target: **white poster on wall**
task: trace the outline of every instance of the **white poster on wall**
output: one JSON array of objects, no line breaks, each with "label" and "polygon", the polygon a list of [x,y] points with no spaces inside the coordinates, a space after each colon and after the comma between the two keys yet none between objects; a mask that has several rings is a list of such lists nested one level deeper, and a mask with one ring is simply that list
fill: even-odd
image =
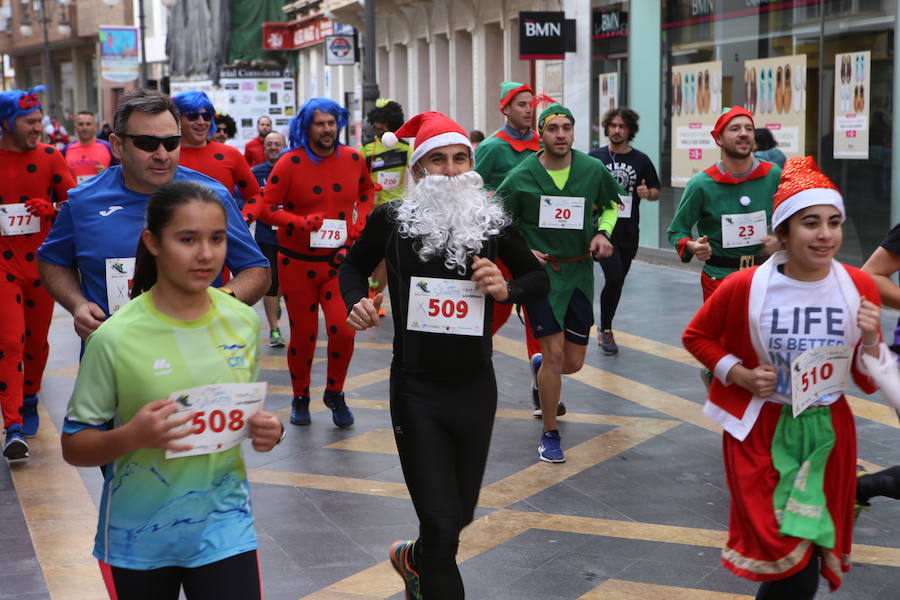
[{"label": "white poster on wall", "polygon": [[781,57],[746,61],[744,66],[745,106],[753,115],[756,127],[769,129],[775,139],[778,148],[788,157],[804,155],[805,143],[806,101],[806,55],[790,55]]},{"label": "white poster on wall", "polygon": [[719,155],[719,150],[710,133],[721,111],[722,99],[722,62],[717,61],[686,65],[672,66],[671,97],[670,107],[672,127],[672,172],[671,179],[673,187],[684,187],[690,178],[717,160]]},{"label": "white poster on wall", "polygon": [[233,69],[224,70],[218,86],[214,86],[210,80],[171,82],[171,95],[190,90],[206,91],[218,114],[227,114],[235,120],[237,131],[235,138],[227,142],[243,152],[244,145],[258,135],[255,122],[262,116],[267,116],[272,120],[273,130],[287,135],[290,121],[296,111],[294,79],[283,76],[279,71],[256,71]]},{"label": "white poster on wall", "polygon": [[871,51],[855,52],[835,55],[834,118],[833,134],[834,132],[833,157],[837,159],[869,159],[869,130]]},{"label": "white poster on wall", "polygon": [[599,117],[600,121],[599,142],[599,146],[604,146],[609,143],[602,126],[602,122],[605,114],[610,110],[619,107],[619,87],[620,81],[618,72],[611,72],[607,73],[601,73],[598,78]]}]

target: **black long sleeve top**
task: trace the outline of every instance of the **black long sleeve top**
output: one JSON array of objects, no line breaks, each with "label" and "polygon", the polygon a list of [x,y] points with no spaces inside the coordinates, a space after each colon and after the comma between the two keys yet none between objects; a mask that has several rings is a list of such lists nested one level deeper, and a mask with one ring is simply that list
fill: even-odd
[{"label": "black long sleeve top", "polygon": [[[471,268],[463,275],[444,266],[442,255],[422,263],[415,250],[416,240],[399,236],[393,203],[388,203],[373,211],[361,236],[351,248],[339,271],[341,293],[349,313],[357,302],[367,296],[369,276],[382,259],[386,261],[395,335],[392,367],[404,373],[438,379],[453,380],[464,374],[482,370],[490,366],[492,353],[491,330],[493,298],[486,296],[482,336],[473,336],[415,331],[406,328],[411,277],[422,277],[465,280],[471,279]],[[510,296],[506,303],[529,303],[546,296],[549,290],[549,277],[514,226],[509,226],[499,234],[486,240],[479,256],[495,261],[500,257],[514,277],[508,284]]]}]

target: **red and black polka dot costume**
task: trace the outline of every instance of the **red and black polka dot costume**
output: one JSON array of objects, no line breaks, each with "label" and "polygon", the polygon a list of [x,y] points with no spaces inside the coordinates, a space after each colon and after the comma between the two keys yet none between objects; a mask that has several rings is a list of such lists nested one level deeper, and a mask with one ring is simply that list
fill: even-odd
[{"label": "red and black polka dot costume", "polygon": [[260,189],[258,184],[242,154],[237,149],[230,146],[213,141],[209,141],[205,146],[199,147],[181,146],[179,165],[192,169],[219,181],[231,194],[237,188],[246,202],[242,211],[246,220],[250,216],[252,221],[262,208]]},{"label": "red and black polka dot costume", "polygon": [[[298,148],[283,155],[276,164],[266,184],[264,194],[267,209],[259,218],[278,227],[279,254],[278,261],[279,279],[289,316],[291,335],[287,358],[295,397],[309,396],[310,376],[318,330],[318,309],[321,304],[325,316],[328,338],[327,390],[335,392],[342,391],[353,350],[354,333],[346,324],[347,313],[339,289],[337,269],[351,243],[359,237],[373,204],[373,185],[365,162],[358,151],[341,145],[334,154],[315,163],[303,148]],[[342,248],[310,248],[310,232],[320,227],[325,218],[346,221],[348,239]]]},{"label": "red and black polka dot costume", "polygon": [[[21,409],[24,397],[38,394],[49,350],[47,336],[52,316],[54,300],[42,286],[37,269],[37,250],[47,235],[52,224],[52,216],[32,217],[40,220],[40,232],[15,235],[0,235],[0,343],[0,399],[5,427],[22,423]],[[0,205],[21,204],[33,199],[46,200],[50,202],[66,200],[68,190],[75,187],[76,182],[62,155],[52,146],[39,143],[36,148],[25,152],[0,150]],[[7,219],[11,218],[4,212],[0,217]]]}]

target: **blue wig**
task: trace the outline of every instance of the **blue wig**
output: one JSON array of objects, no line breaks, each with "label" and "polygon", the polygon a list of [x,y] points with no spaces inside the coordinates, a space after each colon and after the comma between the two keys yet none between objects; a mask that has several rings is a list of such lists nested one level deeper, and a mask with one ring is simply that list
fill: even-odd
[{"label": "blue wig", "polygon": [[36,94],[47,90],[46,86],[40,85],[32,88],[27,91],[21,90],[12,90],[0,93],[0,128],[4,131],[10,131],[16,119],[30,114],[37,110],[43,110],[40,101]]},{"label": "blue wig", "polygon": [[[191,112],[199,112],[204,109],[210,114],[215,116],[215,110],[210,100],[205,92],[192,90],[180,93],[172,97],[172,100],[182,115]],[[217,130],[214,117],[210,122],[210,128],[208,134],[209,139]]]},{"label": "blue wig", "polygon": [[318,164],[322,160],[309,148],[309,131],[315,111],[331,113],[337,121],[336,152],[340,152],[340,132],[347,125],[349,118],[349,111],[333,100],[327,98],[315,97],[306,101],[300,108],[296,116],[291,120],[289,128],[289,142],[291,150],[302,147],[306,150],[307,154],[314,163]]}]

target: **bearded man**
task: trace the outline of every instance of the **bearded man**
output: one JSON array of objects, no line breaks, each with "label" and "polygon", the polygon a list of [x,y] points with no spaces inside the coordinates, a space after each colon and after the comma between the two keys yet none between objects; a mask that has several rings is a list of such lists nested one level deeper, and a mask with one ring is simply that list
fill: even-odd
[{"label": "bearded man", "polygon": [[[693,256],[704,263],[701,280],[704,302],[726,276],[738,270],[761,264],[765,259],[765,245],[768,241],[768,229],[771,223],[772,201],[780,180],[781,170],[778,166],[754,157],[754,124],[751,113],[738,105],[723,112],[710,134],[721,149],[721,160],[716,164],[693,176],[686,185],[681,201],[668,231],[669,241],[676,247],[682,262],[689,262]],[[691,232],[695,225],[699,236],[694,240]]]},{"label": "bearded man", "polygon": [[[389,146],[398,137],[416,137],[409,169],[417,184],[407,198],[383,205],[372,212],[362,235],[350,251],[339,272],[342,296],[349,312],[348,325],[358,331],[379,325],[378,310],[384,295],[367,298],[367,278],[382,258],[388,263],[388,282],[394,314],[394,347],[390,389],[391,417],[404,476],[420,522],[419,539],[394,543],[389,553],[392,564],[404,579],[408,598],[462,599],[465,593],[455,559],[461,529],[472,521],[484,471],[498,396],[491,360],[491,318],[494,303],[526,303],[545,297],[550,285],[547,276],[497,200],[489,198],[479,174],[473,170],[472,148],[464,129],[440,112],[426,112],[412,118],[394,134],[385,133],[381,141]],[[500,257],[509,268],[514,279],[506,280],[494,262]]]}]

